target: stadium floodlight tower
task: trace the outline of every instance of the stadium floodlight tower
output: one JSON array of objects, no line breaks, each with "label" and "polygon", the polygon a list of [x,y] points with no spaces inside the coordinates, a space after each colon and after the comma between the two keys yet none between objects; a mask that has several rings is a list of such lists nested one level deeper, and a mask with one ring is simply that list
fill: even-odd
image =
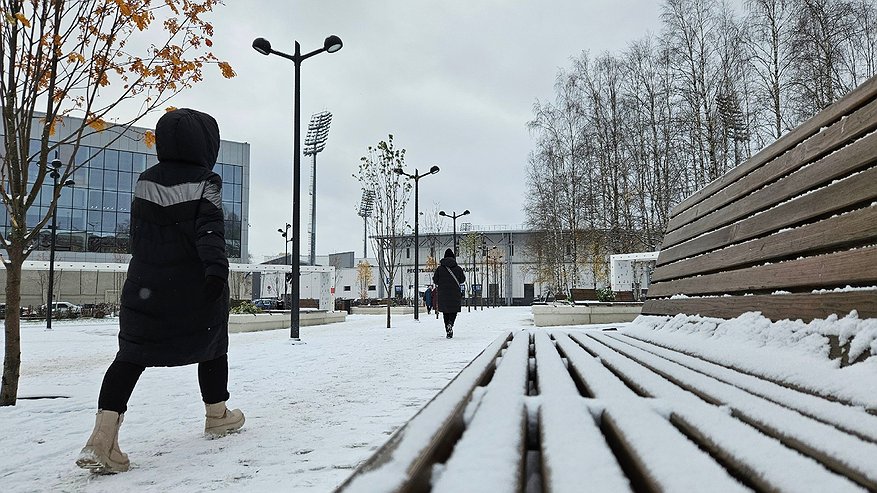
[{"label": "stadium floodlight tower", "polygon": [[316,179],[317,173],[316,160],[317,154],[323,150],[327,139],[330,125],[332,118],[332,114],[328,111],[324,111],[313,114],[309,123],[307,135],[305,139],[303,154],[307,156],[312,156],[311,204],[310,243],[309,265],[315,265],[316,219]]},{"label": "stadium floodlight tower", "polygon": [[371,216],[373,211],[375,194],[374,190],[368,190],[364,189],[362,195],[358,213],[359,216],[363,218],[364,224],[363,251],[363,258],[368,258],[367,251],[367,219]]}]

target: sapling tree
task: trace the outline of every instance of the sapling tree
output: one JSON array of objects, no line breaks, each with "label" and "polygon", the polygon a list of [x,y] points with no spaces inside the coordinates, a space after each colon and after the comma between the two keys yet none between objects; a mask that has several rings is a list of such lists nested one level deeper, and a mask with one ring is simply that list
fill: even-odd
[{"label": "sapling tree", "polygon": [[397,149],[394,144],[393,135],[389,135],[388,140],[379,142],[375,147],[369,147],[366,156],[362,157],[358,172],[355,176],[360,182],[363,190],[374,190],[374,212],[373,219],[369,226],[371,231],[377,257],[380,277],[387,293],[387,328],[391,328],[391,304],[394,282],[399,269],[398,258],[401,243],[405,230],[404,212],[412,187],[409,181],[393,170],[404,167],[405,149]]}]

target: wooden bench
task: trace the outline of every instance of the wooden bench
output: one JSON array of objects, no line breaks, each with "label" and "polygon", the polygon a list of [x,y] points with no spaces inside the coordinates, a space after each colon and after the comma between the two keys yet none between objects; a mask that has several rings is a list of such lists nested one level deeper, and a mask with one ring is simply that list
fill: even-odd
[{"label": "wooden bench", "polygon": [[575,288],[570,288],[570,295],[571,301],[575,302],[582,301],[597,301],[597,289]]},{"label": "wooden bench", "polygon": [[822,491],[877,490],[877,418],[859,406],[823,398],[615,332],[532,329],[504,335],[494,342],[339,488],[338,492],[479,491],[504,492],[533,491],[576,492],[583,491],[812,491],[815,484]]},{"label": "wooden bench", "polygon": [[758,311],[771,320],[824,318],[834,313],[842,315],[856,309],[860,318],[877,317],[877,290],[853,289],[877,286],[877,158],[877,78],[872,78],[854,91],[673,208],[642,314],[671,315],[681,313],[728,318],[750,311]]},{"label": "wooden bench", "polygon": [[[868,362],[853,368],[825,367],[862,380],[859,389],[843,396],[806,381],[795,382],[767,370],[785,347],[759,353],[763,358],[743,364],[728,361],[725,347],[713,352],[696,347],[698,339],[690,335],[686,344],[672,344],[641,328],[650,321],[672,325],[673,319],[645,317],[622,330],[527,329],[502,335],[339,487],[339,492],[434,492],[727,491],[877,491],[877,391],[877,375]],[[847,96],[677,206],[672,213],[643,310],[643,314],[717,317],[712,325],[754,310],[775,321],[789,318],[807,321],[856,310],[859,318],[877,318],[877,124],[877,78],[873,78]]]}]

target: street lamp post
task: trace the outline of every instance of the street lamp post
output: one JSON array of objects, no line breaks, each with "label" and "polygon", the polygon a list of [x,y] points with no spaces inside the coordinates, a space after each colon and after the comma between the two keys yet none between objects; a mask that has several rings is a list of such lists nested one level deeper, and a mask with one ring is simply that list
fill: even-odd
[{"label": "street lamp post", "polygon": [[[291,225],[287,222],[284,229],[278,228],[277,232],[278,231],[284,239],[284,264],[288,264],[289,260],[288,249],[288,244],[292,240],[288,238],[288,232],[291,227]],[[288,299],[288,292],[287,288],[289,283],[287,279],[286,280],[287,273],[284,273],[284,309],[286,304],[291,302]]]},{"label": "street lamp post", "polygon": [[315,265],[316,219],[316,176],[317,172],[316,163],[317,154],[323,150],[328,136],[329,126],[333,115],[327,111],[323,111],[312,115],[308,128],[308,132],[304,144],[305,145],[304,154],[312,156],[311,210],[310,237],[310,246],[309,265]]},{"label": "street lamp post", "polygon": [[[498,265],[502,263],[503,256],[498,254],[498,250],[495,244],[492,248],[493,253],[494,251],[493,260],[494,278],[498,285],[497,291],[493,298],[494,298],[493,303],[494,307],[498,306],[498,301],[500,293],[502,290],[502,268]],[[499,266],[499,276],[496,274]]]},{"label": "street lamp post", "polygon": [[266,56],[274,54],[293,61],[295,67],[294,86],[294,140],[293,177],[293,209],[292,226],[294,238],[292,249],[292,270],[291,319],[290,338],[299,341],[300,316],[300,174],[301,143],[300,138],[300,65],[306,59],[323,52],[333,53],[339,51],[343,45],[341,39],[335,35],[329,35],[324,41],[323,47],[305,54],[301,54],[299,41],[295,41],[295,53],[291,55],[272,49],[269,41],[263,38],[258,38],[253,41],[252,46],[258,52]]},{"label": "street lamp post", "polygon": [[444,213],[446,211],[439,211],[439,215],[452,218],[453,226],[453,246],[454,254],[456,255],[458,250],[456,228],[456,219],[463,216],[470,214],[470,212],[468,209],[457,215],[454,210],[451,214]]},{"label": "street lamp post", "polygon": [[414,319],[419,320],[419,224],[419,179],[425,176],[431,175],[439,172],[439,166],[432,166],[428,172],[420,175],[415,167],[414,174],[405,173],[401,167],[393,169],[396,173],[405,176],[414,181],[415,197],[415,208],[414,213],[415,217],[414,226],[414,233],[415,255],[414,262],[415,266],[414,283]]},{"label": "street lamp post", "polygon": [[[46,307],[47,311],[46,316],[47,330],[52,330],[53,300],[54,276],[55,245],[56,241],[57,217],[57,200],[52,212],[50,244],[49,274],[48,285],[47,303]],[[56,196],[58,193],[60,173],[58,173],[63,163],[58,159],[54,159],[51,163],[52,170],[50,175],[53,180],[53,192]],[[76,183],[72,180],[67,180],[61,186],[72,186]]]}]

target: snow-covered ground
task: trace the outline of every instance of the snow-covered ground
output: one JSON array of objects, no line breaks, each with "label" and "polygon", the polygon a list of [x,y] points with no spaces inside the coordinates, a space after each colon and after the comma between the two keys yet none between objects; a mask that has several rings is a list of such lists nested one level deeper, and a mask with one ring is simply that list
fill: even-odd
[{"label": "snow-covered ground", "polygon": [[[460,313],[452,340],[446,340],[441,321],[432,316],[393,316],[393,329],[385,329],[385,316],[350,315],[344,323],[301,328],[302,344],[290,344],[288,330],[230,334],[230,406],[242,408],[248,420],[241,433],[210,441],[203,436],[204,409],[199,396],[196,366],[147,369],[134,392],[120,434],[120,448],[130,456],[131,471],[113,476],[93,476],[73,464],[93,425],[97,396],[102,378],[117,349],[118,320],[54,321],[54,331],[45,331],[44,324],[26,323],[22,326],[22,373],[18,405],[0,408],[0,488],[3,492],[60,491],[112,492],[129,491],[193,492],[204,491],[331,491],[396,430],[407,421],[502,331],[533,327],[530,307],[489,309]],[[61,396],[65,398],[30,400],[28,396]]]},{"label": "snow-covered ground", "polygon": [[[447,340],[440,320],[425,315],[416,323],[411,315],[393,317],[393,329],[385,329],[385,316],[351,315],[344,323],[302,328],[303,345],[290,343],[288,330],[230,334],[230,405],[245,411],[248,421],[242,432],[212,441],[203,436],[204,409],[199,397],[196,366],[147,369],[133,395],[120,436],[121,449],[130,455],[132,470],[115,476],[93,476],[73,463],[91,430],[101,378],[116,352],[117,320],[57,321],[51,332],[40,323],[25,323],[22,328],[22,374],[18,406],[0,408],[0,491],[7,492],[56,491],[116,492],[123,491],[197,492],[202,491],[332,491],[487,346],[498,334],[534,327],[530,307],[462,311],[452,340]],[[806,323],[795,321],[772,322],[753,313],[727,321],[694,316],[641,317],[631,324],[616,324],[621,333],[690,355],[698,355],[857,406],[846,411],[864,416],[846,421],[826,404],[792,399],[790,406],[809,415],[843,423],[842,429],[864,429],[873,437],[873,418],[858,407],[877,409],[877,356],[844,369],[829,354],[829,335],[848,347],[851,360],[865,353],[877,355],[877,319],[860,319],[854,314]],[[732,375],[733,385],[761,396],[790,391],[740,375]],[[626,365],[626,358],[600,346],[601,356]],[[698,371],[708,374],[717,370],[701,361],[692,361]],[[840,453],[850,463],[870,458]],[[873,440],[859,444],[875,455]],[[644,355],[655,364],[667,364],[655,355]],[[797,430],[809,437],[811,424]],[[607,347],[617,343],[600,334]],[[27,399],[38,396],[61,396],[53,399]],[[744,402],[742,410],[758,409]]]}]

